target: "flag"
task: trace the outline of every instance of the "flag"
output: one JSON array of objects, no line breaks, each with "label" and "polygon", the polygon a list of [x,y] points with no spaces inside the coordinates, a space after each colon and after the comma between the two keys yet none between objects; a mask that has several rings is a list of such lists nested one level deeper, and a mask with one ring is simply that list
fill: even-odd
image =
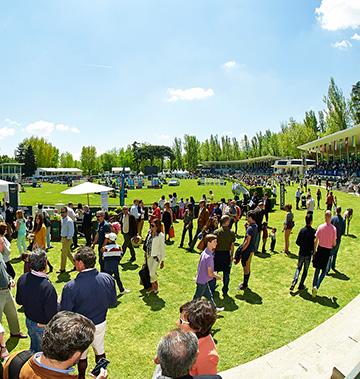
[{"label": "flag", "polygon": [[352,137],[352,147],[356,147],[356,139],[355,135],[353,136]]}]

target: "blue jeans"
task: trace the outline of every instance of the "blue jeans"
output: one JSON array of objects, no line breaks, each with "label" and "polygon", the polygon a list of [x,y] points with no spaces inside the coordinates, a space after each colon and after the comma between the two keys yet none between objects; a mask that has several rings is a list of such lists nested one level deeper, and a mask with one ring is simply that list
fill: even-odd
[{"label": "blue jeans", "polygon": [[[313,287],[316,287],[318,290],[321,284],[321,283],[326,275],[326,269],[324,269],[316,268],[315,271],[313,281]],[[320,273],[321,270],[321,275]]]},{"label": "blue jeans", "polygon": [[333,271],[335,268],[336,261],[337,255],[339,248],[341,240],[339,241],[337,241],[336,244],[333,249],[332,249],[330,254],[328,263],[326,271],[328,273],[332,267]]},{"label": "blue jeans", "polygon": [[31,341],[30,346],[30,350],[35,353],[38,352],[42,351],[41,346],[42,337],[44,332],[44,328],[39,327],[36,322],[33,321],[26,317],[26,324]]},{"label": "blue jeans", "polygon": [[212,293],[210,287],[209,282],[205,284],[198,284],[197,282],[197,285],[195,293],[193,299],[199,299],[203,296],[207,298],[213,305],[216,309],[216,305],[214,301]]},{"label": "blue jeans", "polygon": [[294,285],[297,283],[299,275],[303,266],[305,266],[304,267],[300,283],[300,286],[304,285],[305,280],[307,276],[308,270],[310,264],[311,258],[311,256],[299,256],[298,261],[298,265],[293,279],[293,283]]}]

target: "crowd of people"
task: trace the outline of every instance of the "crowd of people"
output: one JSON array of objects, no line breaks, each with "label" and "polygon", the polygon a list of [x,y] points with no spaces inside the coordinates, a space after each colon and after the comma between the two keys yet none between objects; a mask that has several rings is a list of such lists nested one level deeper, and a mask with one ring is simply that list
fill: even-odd
[{"label": "crowd of people", "polygon": [[[85,378],[88,364],[87,352],[90,345],[94,350],[96,364],[105,362],[105,341],[107,309],[117,304],[117,287],[121,296],[130,292],[120,279],[119,264],[128,249],[131,263],[140,258],[135,248],[142,245],[144,264],[139,273],[143,285],[148,294],[159,294],[159,271],[165,267],[166,247],[174,238],[174,222],[179,219],[183,224],[179,248],[189,252],[200,251],[193,300],[181,306],[177,328],[162,338],[158,347],[154,370],[154,378],[192,378],[202,374],[216,379],[219,356],[210,332],[218,313],[225,309],[216,305],[214,298],[215,289],[220,286],[223,297],[228,298],[232,264],[241,263],[244,278],[237,289],[245,292],[249,285],[253,254],[266,254],[268,238],[271,252],[276,251],[277,229],[271,226],[269,192],[260,197],[255,191],[245,203],[236,198],[215,202],[212,190],[197,203],[192,197],[178,199],[176,192],[162,197],[147,210],[142,200],[136,199],[130,207],[124,206],[120,214],[112,218],[103,210],[96,212],[97,228],[95,235],[92,230],[92,215],[89,207],[80,205],[75,210],[72,202],[61,208],[61,255],[58,274],[65,274],[69,262],[71,271],[78,271],[76,279],[69,281],[62,290],[60,303],[55,289],[47,275],[57,264],[48,262],[47,251],[52,248],[47,213],[39,203],[33,224],[29,217],[26,221],[22,210],[17,210],[15,220],[7,218],[0,226],[0,309],[7,317],[11,336],[15,338],[28,338],[21,331],[13,297],[9,288],[16,286],[16,303],[22,306],[26,317],[27,334],[30,338],[30,352],[20,368],[22,378]],[[352,217],[352,209],[347,209],[344,214],[333,193],[329,191],[323,196],[319,187],[316,193],[316,203],[306,181],[302,181],[295,195],[296,210],[302,202],[302,196],[306,197],[304,205],[306,209],[305,224],[299,231],[296,240],[299,250],[297,266],[290,288],[293,292],[302,271],[298,289],[303,292],[311,260],[315,269],[312,284],[312,295],[316,297],[321,284],[329,270],[336,270],[336,262],[341,240]],[[284,234],[283,254],[290,254],[290,239],[295,226],[291,203],[285,205],[286,213],[282,230]],[[14,283],[15,271],[10,262],[10,242],[17,231],[17,244],[19,255],[24,262],[24,274]],[[0,323],[0,340],[1,358],[7,358],[5,365],[5,378],[18,353],[9,354],[5,344],[5,329]],[[326,207],[325,222],[314,229],[312,225],[315,208],[319,209],[323,203]],[[234,247],[240,231],[238,224],[243,217],[245,238],[238,248]],[[85,240],[85,246],[78,246],[77,220]],[[99,379],[107,377],[107,371],[103,369],[94,375]],[[78,375],[72,375],[72,368],[77,363]],[[117,242],[120,233],[123,241],[121,247]],[[66,338],[65,346],[60,346],[62,338]],[[100,271],[94,268],[98,259]],[[28,234],[30,245],[25,241]]]}]

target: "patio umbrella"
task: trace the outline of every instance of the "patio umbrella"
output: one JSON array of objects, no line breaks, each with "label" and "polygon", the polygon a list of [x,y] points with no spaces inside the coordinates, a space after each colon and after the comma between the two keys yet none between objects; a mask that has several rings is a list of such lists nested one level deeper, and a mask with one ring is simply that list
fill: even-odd
[{"label": "patio umbrella", "polygon": [[89,182],[85,182],[61,192],[62,194],[73,195],[87,194],[88,204],[89,206],[89,194],[91,193],[95,193],[108,192],[113,190],[113,188],[93,183]]}]

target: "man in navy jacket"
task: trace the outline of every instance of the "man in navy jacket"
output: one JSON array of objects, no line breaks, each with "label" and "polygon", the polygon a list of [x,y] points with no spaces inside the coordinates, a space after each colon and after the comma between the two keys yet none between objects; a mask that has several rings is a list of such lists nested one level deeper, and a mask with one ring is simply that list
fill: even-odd
[{"label": "man in navy jacket", "polygon": [[45,326],[58,311],[57,294],[55,289],[49,280],[46,274],[47,266],[47,260],[45,251],[39,250],[29,254],[29,260],[31,271],[24,274],[18,280],[17,284],[16,303],[23,306],[26,318],[26,324],[31,341],[30,348],[34,353],[41,351],[41,341]]},{"label": "man in navy jacket", "polygon": [[[99,271],[95,268],[96,258],[95,252],[89,247],[81,247],[74,256],[76,270],[80,272],[75,279],[67,283],[63,289],[61,301],[61,310],[66,310],[78,313],[84,315],[94,323],[96,328],[94,340],[92,344],[95,354],[95,359],[97,363],[101,358],[105,357],[104,340],[106,325],[106,318],[107,312],[110,306],[115,305],[117,300],[116,295],[115,280],[109,275]],[[85,379],[85,374],[87,366],[87,350],[82,355],[78,364],[79,379]]]}]

